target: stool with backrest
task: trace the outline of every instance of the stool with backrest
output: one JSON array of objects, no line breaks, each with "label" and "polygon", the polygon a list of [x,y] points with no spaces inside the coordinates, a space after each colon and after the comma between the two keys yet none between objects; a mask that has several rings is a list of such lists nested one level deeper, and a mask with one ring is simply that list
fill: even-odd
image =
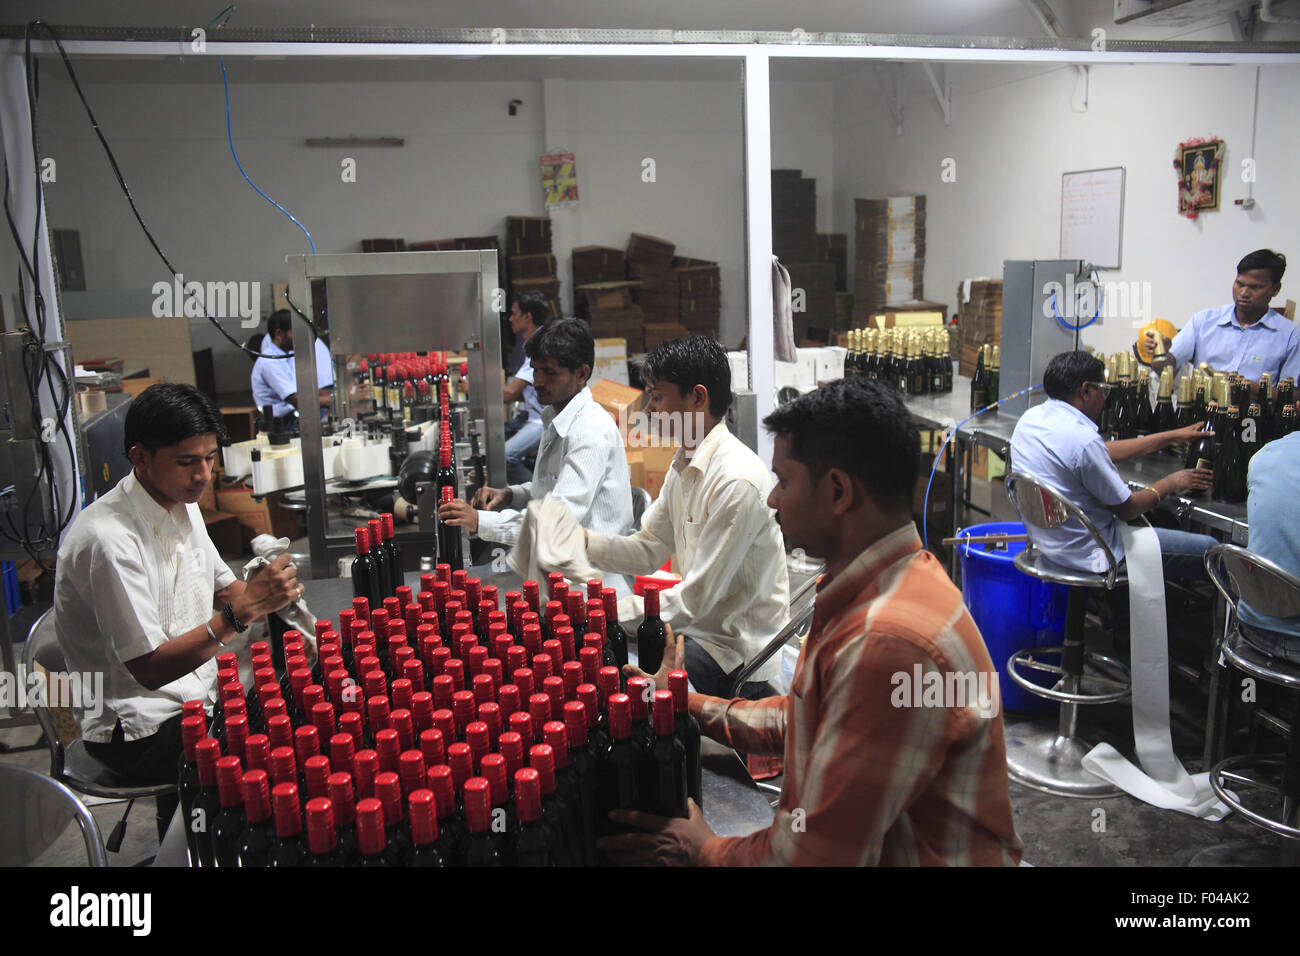
[{"label": "stool with backrest", "polygon": [[[65,745],[60,737],[53,715],[47,701],[32,705],[50,750],[50,777],[78,793],[107,799],[128,801],[125,812],[111,833],[106,847],[114,853],[120,848],[125,831],[127,818],[136,799],[154,797],[176,790],[176,784],[138,784],[123,778],[89,753],[80,737]],[[40,616],[32,627],[24,647],[23,662],[28,674],[35,673],[37,663],[52,676],[66,673],[67,665],[56,636],[53,612],[52,608]],[[79,727],[85,700],[85,689],[77,689],[72,694],[71,709]],[[65,686],[71,687],[71,678]]]},{"label": "stool with backrest", "polygon": [[1212,786],[1221,800],[1253,824],[1286,838],[1283,855],[1290,863],[1300,861],[1300,737],[1300,704],[1284,731],[1288,746],[1285,754],[1249,754],[1224,757],[1226,730],[1234,686],[1228,678],[1230,666],[1251,678],[1300,692],[1300,665],[1277,658],[1252,645],[1242,633],[1237,604],[1243,601],[1258,614],[1279,618],[1300,617],[1300,578],[1246,549],[1231,544],[1218,544],[1208,550],[1204,560],[1210,579],[1226,600],[1227,612],[1212,673],[1205,756]]},{"label": "stool with backrest", "polygon": [[[1061,703],[1056,727],[1044,727],[1041,722],[1021,721],[1006,725],[1007,762],[1010,776],[1024,785],[1058,795],[1095,798],[1115,795],[1122,791],[1081,767],[1081,759],[1092,747],[1078,736],[1078,707],[1124,701],[1130,694],[1129,670],[1122,662],[1085,648],[1084,625],[1089,589],[1110,590],[1128,580],[1096,526],[1077,506],[1029,474],[1011,473],[1005,481],[1008,494],[1030,537],[1030,542],[1013,560],[1018,570],[1036,579],[1069,586],[1064,642],[1061,646],[1031,648],[1015,652],[1007,662],[1008,676],[1029,693]],[[1065,567],[1050,560],[1033,543],[1033,529],[1050,530],[1075,523],[1087,530],[1107,561],[1106,571],[1097,574]],[[1034,674],[1058,678],[1046,687],[1030,678]]]},{"label": "stool with backrest", "polygon": [[29,768],[0,764],[0,866],[27,866],[37,860],[47,849],[58,841],[71,822],[75,821],[79,826],[89,867],[107,867],[108,863],[101,832],[93,816],[81,800],[64,785]]}]

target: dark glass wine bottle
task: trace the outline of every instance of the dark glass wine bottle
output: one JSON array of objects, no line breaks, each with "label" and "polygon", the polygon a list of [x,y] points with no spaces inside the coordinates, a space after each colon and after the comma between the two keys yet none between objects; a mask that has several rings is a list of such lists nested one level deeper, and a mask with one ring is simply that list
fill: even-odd
[{"label": "dark glass wine bottle", "polygon": [[637,648],[638,666],[647,673],[654,674],[660,669],[667,645],[667,636],[665,627],[660,615],[660,588],[655,585],[646,585],[644,592],[644,618],[637,630]]},{"label": "dark glass wine bottle", "polygon": [[1153,414],[1153,421],[1150,430],[1158,433],[1170,430],[1176,427],[1176,419],[1172,403],[1172,394],[1173,388],[1172,369],[1167,367],[1160,374],[1156,407]]},{"label": "dark glass wine bottle", "polygon": [[559,865],[553,850],[556,840],[543,818],[540,775],[535,768],[521,768],[515,772],[514,783],[515,801],[519,822],[519,828],[513,842],[513,855],[517,865],[525,867],[550,867]]},{"label": "dark glass wine bottle", "polygon": [[307,851],[303,858],[303,866],[332,868],[343,866],[343,858],[339,847],[332,803],[327,797],[317,797],[309,800],[305,808],[305,814],[307,837]]},{"label": "dark glass wine bottle", "polygon": [[980,346],[977,356],[976,365],[971,381],[970,410],[973,413],[985,407],[989,402],[989,387],[986,364],[986,358],[988,346]]},{"label": "dark glass wine bottle", "polygon": [[241,783],[243,791],[245,812],[245,826],[240,836],[239,849],[239,862],[242,867],[265,867],[270,865],[270,855],[275,839],[270,792],[269,776],[262,770],[250,770],[243,774]]},{"label": "dark glass wine bottle", "polygon": [[372,612],[382,606],[382,599],[392,595],[392,583],[388,559],[388,552],[383,542],[382,523],[375,518],[367,522],[370,547],[370,555],[375,564],[378,583],[379,602],[371,601]]},{"label": "dark glass wine bottle", "polygon": [[688,795],[703,808],[701,747],[701,736],[698,720],[689,712],[689,689],[687,672],[683,670],[674,670],[669,672],[669,689],[672,694],[675,720],[675,733],[683,745],[686,755]]},{"label": "dark glass wine bottle", "polygon": [[222,759],[218,742],[212,738],[204,738],[195,745],[196,761],[201,788],[187,821],[187,828],[193,832],[197,843],[199,866],[212,868],[215,864],[210,832],[210,828],[221,808],[217,775],[217,760]]},{"label": "dark glass wine bottle", "polygon": [[270,852],[270,867],[301,867],[306,850],[302,837],[301,812],[298,787],[293,783],[276,783],[272,789],[272,802],[276,836]]},{"label": "dark glass wine bottle", "polygon": [[481,777],[472,777],[464,784],[464,813],[468,836],[466,846],[466,865],[473,867],[499,867],[504,865],[504,855],[501,847],[491,831],[492,821],[491,791],[489,781]]},{"label": "dark glass wine bottle", "polygon": [[204,717],[195,715],[184,717],[181,722],[182,752],[178,760],[178,793],[182,820],[186,822],[185,831],[191,865],[199,866],[198,836],[190,825],[193,809],[202,790],[195,750],[196,745],[205,737]]},{"label": "dark glass wine bottle", "polygon": [[605,613],[606,641],[614,654],[617,664],[620,669],[628,664],[628,635],[619,622],[617,593],[613,587],[606,587],[601,589],[601,596],[604,606]]},{"label": "dark glass wine bottle", "polygon": [[1223,421],[1223,442],[1214,463],[1213,499],[1231,502],[1244,500],[1244,494],[1239,498],[1236,493],[1237,476],[1240,471],[1244,476],[1244,464],[1242,450],[1240,412],[1237,406],[1230,404]]},{"label": "dark glass wine bottle", "polygon": [[396,594],[396,589],[403,584],[404,576],[402,550],[395,537],[394,518],[392,512],[385,512],[380,515],[381,526],[387,553],[390,577],[393,588],[392,594]]},{"label": "dark glass wine bottle", "polygon": [[[455,570],[463,569],[464,564],[462,550],[461,529],[439,519],[438,528],[438,535],[439,555],[443,562],[449,564]],[[454,500],[454,489],[450,486],[443,486],[440,492],[441,503],[446,503]]]},{"label": "dark glass wine bottle", "polygon": [[1139,379],[1136,395],[1135,435],[1144,436],[1158,430],[1155,424],[1155,414],[1151,404],[1149,376],[1144,368],[1139,374]]},{"label": "dark glass wine bottle", "polygon": [[660,816],[686,818],[688,790],[687,779],[686,752],[682,742],[677,736],[672,692],[668,690],[654,691],[652,706],[655,741],[648,753],[651,770],[652,786],[643,794],[641,809]]},{"label": "dark glass wine bottle", "polygon": [[219,867],[235,867],[239,865],[239,843],[246,824],[243,806],[242,774],[240,757],[226,756],[217,761],[216,766],[220,809],[214,820],[210,821],[211,838],[215,863]]},{"label": "dark glass wine bottle", "polygon": [[636,809],[640,800],[638,777],[640,750],[632,738],[631,725],[630,701],[627,694],[619,693],[610,696],[608,702],[611,745],[608,750],[597,758],[596,772],[597,792],[597,832],[606,836],[617,829],[608,816],[609,811],[615,809]]},{"label": "dark glass wine bottle", "polygon": [[449,865],[443,856],[438,846],[439,833],[437,820],[436,801],[433,792],[426,788],[412,790],[408,798],[410,829],[410,836],[412,847],[410,865],[414,867],[424,867],[441,868]]},{"label": "dark glass wine bottle", "polygon": [[382,803],[373,797],[360,800],[356,805],[355,811],[359,853],[357,865],[363,867],[388,867],[392,865],[386,850],[387,846]]}]

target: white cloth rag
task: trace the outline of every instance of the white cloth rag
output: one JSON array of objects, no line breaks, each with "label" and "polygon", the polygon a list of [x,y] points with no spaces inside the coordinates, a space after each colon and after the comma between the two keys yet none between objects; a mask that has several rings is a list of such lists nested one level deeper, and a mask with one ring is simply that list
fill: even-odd
[{"label": "white cloth rag", "polygon": [[[310,611],[303,597],[274,613],[290,628],[302,633],[304,647],[309,664],[315,663],[316,647],[314,627],[317,619]],[[243,578],[247,581],[282,554],[288,553],[290,538],[275,538],[267,533],[255,537],[250,544],[255,556],[243,566]]]},{"label": "white cloth rag", "polygon": [[585,581],[601,575],[588,562],[583,529],[566,504],[550,496],[528,503],[518,539],[507,559],[510,568],[524,580],[545,581],[547,573],[560,572],[570,586],[585,589]]}]

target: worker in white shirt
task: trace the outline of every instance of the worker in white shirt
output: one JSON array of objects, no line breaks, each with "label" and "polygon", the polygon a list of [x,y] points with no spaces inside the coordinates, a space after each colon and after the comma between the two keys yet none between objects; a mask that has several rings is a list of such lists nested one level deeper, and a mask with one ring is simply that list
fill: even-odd
[{"label": "worker in white shirt", "polygon": [[[525,352],[531,361],[537,398],[546,407],[542,414],[543,429],[531,481],[501,489],[479,488],[471,504],[459,499],[441,505],[438,516],[452,526],[464,528],[486,540],[512,546],[518,539],[528,501],[549,496],[563,501],[584,529],[617,535],[625,534],[633,525],[629,469],[618,429],[612,417],[595,402],[587,385],[594,365],[594,341],[586,323],[576,319],[558,319],[547,323],[529,339]],[[617,580],[611,586],[622,589]]]},{"label": "worker in white shirt", "polygon": [[[730,433],[724,419],[732,400],[730,368],[725,351],[712,338],[697,335],[662,343],[647,356],[642,372],[652,424],[668,426],[669,437],[680,444],[658,497],[644,513],[640,532],[622,537],[589,531],[586,535],[589,561],[604,571],[628,574],[649,574],[675,555],[683,581],[660,594],[662,619],[684,637],[686,670],[699,693],[730,698],[733,678],[789,621],[789,583],[782,534],[766,501],[773,484],[770,471],[756,454]],[[758,698],[773,693],[766,682],[777,675],[781,659],[773,655],[740,690],[740,696]],[[635,620],[645,613],[641,597],[629,597],[620,602],[620,620]]]},{"label": "worker in white shirt", "polygon": [[[57,557],[54,603],[55,632],[70,673],[104,674],[104,700],[86,716],[81,731],[88,753],[134,784],[174,782],[182,746],[180,730],[182,703],[191,699],[215,702],[216,655],[231,647],[254,619],[284,607],[303,594],[287,554],[254,575],[247,584],[236,579],[211,543],[197,502],[211,479],[219,441],[227,439],[222,417],[210,400],[191,385],[158,384],[134,399],[124,419],[124,446],[134,469],[118,485],[83,510],[65,533]],[[157,798],[160,840],[177,803],[175,794]]]}]

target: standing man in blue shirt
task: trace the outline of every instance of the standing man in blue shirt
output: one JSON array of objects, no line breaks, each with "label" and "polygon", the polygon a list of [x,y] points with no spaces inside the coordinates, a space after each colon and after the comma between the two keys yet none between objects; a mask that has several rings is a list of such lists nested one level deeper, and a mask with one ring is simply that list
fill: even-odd
[{"label": "standing man in blue shirt", "polygon": [[[532,469],[524,459],[537,450],[542,436],[542,409],[533,384],[533,370],[531,360],[525,352],[525,356],[515,375],[504,387],[504,401],[507,406],[516,401],[523,402],[523,410],[505,426],[506,441],[505,446],[507,477],[509,484],[522,484],[532,479]],[[546,299],[538,292],[530,291],[517,296],[512,302],[508,319],[512,330],[525,344],[552,317]]]},{"label": "standing man in blue shirt", "polygon": [[[1233,303],[1199,311],[1172,340],[1164,339],[1169,358],[1151,364],[1157,372],[1170,363],[1176,368],[1186,363],[1197,365],[1206,361],[1214,371],[1239,373],[1256,385],[1264,372],[1269,374],[1275,384],[1285,377],[1300,379],[1300,331],[1293,322],[1270,308],[1270,301],[1279,294],[1286,265],[1286,256],[1268,249],[1259,249],[1240,259],[1233,287]],[[1146,331],[1149,346],[1154,344],[1155,332]]]},{"label": "standing man in blue shirt", "polygon": [[[1131,490],[1114,463],[1138,457],[1171,445],[1184,443],[1199,435],[1203,423],[1131,439],[1104,442],[1098,428],[1107,392],[1102,361],[1091,353],[1077,351],[1058,354],[1049,363],[1042,382],[1049,401],[1029,409],[1017,422],[1010,445],[1010,471],[1031,475],[1077,505],[1095,525],[1118,563],[1126,558],[1118,525],[1155,508],[1166,494],[1211,488],[1213,474],[1210,469],[1179,470],[1138,491]],[[1027,528],[1034,545],[1059,565],[1095,573],[1106,571],[1106,557],[1083,526],[1074,523],[1054,530]],[[1204,580],[1203,555],[1216,540],[1207,535],[1157,527],[1166,576]]]},{"label": "standing man in blue shirt", "polygon": [[[264,357],[256,359],[251,376],[251,381],[254,403],[259,410],[268,405],[272,405],[272,415],[277,419],[290,418],[296,432],[297,414],[300,404],[298,400],[295,364],[291,358]],[[267,319],[267,333],[263,338],[259,351],[265,356],[292,356],[294,344],[291,317],[289,310],[278,310]],[[332,359],[328,347],[318,338],[315,343],[318,388],[315,405],[322,410],[332,405],[333,373]]]}]

